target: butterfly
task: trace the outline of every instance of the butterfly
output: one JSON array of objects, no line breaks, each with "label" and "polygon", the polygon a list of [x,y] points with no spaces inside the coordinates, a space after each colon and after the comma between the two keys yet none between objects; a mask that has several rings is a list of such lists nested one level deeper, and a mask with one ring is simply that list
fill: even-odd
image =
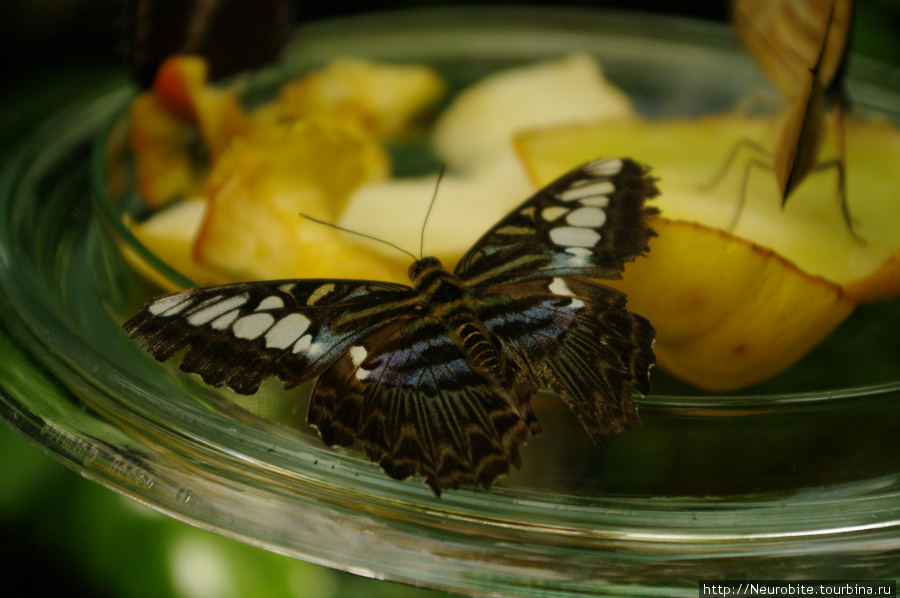
[{"label": "butterfly", "polygon": [[188,290],[152,299],[122,327],[129,337],[143,339],[146,349],[161,362],[187,347],[179,367],[214,386],[226,385],[239,393],[253,394],[267,377],[276,376],[290,389],[317,377],[306,416],[328,446],[349,446],[356,442],[390,477],[401,480],[418,473],[435,494],[464,486],[489,488],[496,478],[521,465],[520,446],[541,429],[529,400],[539,389],[551,390],[572,410],[592,440],[601,445],[639,420],[631,393],[648,394],[655,332],[648,320],[626,310],[626,296],[598,281],[619,278],[625,264],[647,251],[653,232],[647,221],[657,210],[644,204],[659,193],[647,168],[627,158],[589,162],[556,180],[506,215],[471,247],[451,273],[434,257],[419,258],[408,270],[412,285],[360,280],[299,279],[242,283]]},{"label": "butterfly", "polygon": [[[843,114],[849,102],[844,86],[844,76],[853,16],[853,0],[734,0],[732,6],[732,20],[743,43],[764,70],[790,101],[779,120],[771,167],[758,160],[752,160],[745,173],[744,188],[752,165],[774,169],[783,206],[802,181],[814,170],[836,169],[838,179],[838,193],[843,217],[850,233],[856,237],[847,201],[844,165]],[[838,146],[838,158],[823,161],[819,160],[826,133],[826,103],[833,105],[836,116],[834,125]],[[737,146],[726,162],[726,167],[735,157]],[[769,153],[755,144],[746,142],[760,152]]]}]

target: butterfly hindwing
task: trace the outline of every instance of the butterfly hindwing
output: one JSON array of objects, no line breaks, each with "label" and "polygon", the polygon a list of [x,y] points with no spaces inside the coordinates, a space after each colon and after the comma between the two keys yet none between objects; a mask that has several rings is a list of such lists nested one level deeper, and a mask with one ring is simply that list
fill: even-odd
[{"label": "butterfly hindwing", "polygon": [[400,319],[352,345],[318,380],[311,399],[308,417],[328,445],[349,445],[358,440],[370,458],[397,480],[419,473],[435,493],[465,485],[489,487],[495,478],[508,472],[510,464],[519,465],[519,446],[529,435],[530,410],[523,415],[518,404],[526,399],[511,396],[510,392],[530,394],[533,389],[502,384],[474,368],[469,356],[449,338],[442,324],[422,318]]},{"label": "butterfly hindwing", "polygon": [[189,290],[157,298],[146,304],[123,328],[130,337],[143,339],[147,350],[160,361],[168,359],[184,348],[188,348],[180,365],[183,371],[200,375],[206,383],[216,386],[225,384],[241,394],[254,393],[265,378],[275,376],[284,381],[286,387],[292,387],[312,379],[326,369],[349,344],[410,309],[414,290],[402,285],[359,281],[303,280],[283,280],[236,284]]},{"label": "butterfly hindwing", "polygon": [[555,277],[551,279],[537,279],[498,287],[481,297],[483,306],[481,315],[487,325],[503,344],[509,359],[530,385],[552,390],[570,407],[595,443],[601,444],[637,422],[637,411],[631,396],[633,391],[643,394],[649,393],[649,371],[655,360],[652,350],[655,332],[647,320],[625,309],[626,295],[596,282],[576,277]]},{"label": "butterfly hindwing", "polygon": [[596,160],[575,169],[536,193],[491,229],[469,250],[456,267],[455,273],[472,285],[480,285],[533,278],[572,275],[600,278],[618,278],[625,264],[647,250],[647,242],[654,233],[645,220],[657,210],[645,206],[643,201],[659,194],[654,183],[643,166],[629,159]]}]

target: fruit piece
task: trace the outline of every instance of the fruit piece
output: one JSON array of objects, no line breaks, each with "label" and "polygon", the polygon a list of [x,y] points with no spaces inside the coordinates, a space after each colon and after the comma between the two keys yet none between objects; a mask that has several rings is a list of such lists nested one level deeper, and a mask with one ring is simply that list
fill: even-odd
[{"label": "fruit piece", "polygon": [[[475,172],[463,174],[447,173],[436,190],[436,175],[404,179],[394,179],[367,184],[355,192],[338,222],[342,227],[387,240],[413,253],[418,253],[423,227],[431,198],[438,193],[424,233],[424,254],[438,257],[450,269],[467,249],[486,231],[534,191],[520,163],[513,154],[509,152]],[[381,243],[361,241],[373,250],[392,258],[398,255],[396,250]]]},{"label": "fruit piece", "polygon": [[322,122],[359,126],[380,139],[394,138],[406,132],[414,121],[444,94],[444,83],[434,70],[422,65],[393,65],[345,58],[336,60],[326,66],[284,86],[280,92],[279,103],[285,115],[292,119],[310,118]]},{"label": "fruit piece", "polygon": [[155,80],[153,91],[157,96],[161,104],[175,115],[197,126],[208,150],[213,157],[219,156],[234,137],[246,135],[249,127],[248,117],[241,107],[233,90],[215,88],[208,83],[208,66],[203,58],[181,55],[176,55],[167,59],[160,67]]},{"label": "fruit piece", "polygon": [[691,222],[656,218],[652,225],[659,235],[651,241],[649,255],[627,265],[623,280],[607,283],[629,294],[629,309],[650,319],[659,335],[655,350],[659,364],[678,377],[710,390],[732,390],[766,379],[798,360],[826,336],[853,311],[857,303],[836,284],[807,274],[774,252],[724,232]]},{"label": "fruit piece", "polygon": [[171,113],[162,104],[154,93],[145,93],[135,98],[130,107],[129,146],[135,157],[135,184],[145,204],[151,208],[157,208],[180,196],[190,195],[196,191],[205,166],[197,160],[194,150],[199,143],[196,129]]},{"label": "fruit piece", "polygon": [[734,217],[745,167],[738,166],[711,192],[700,191],[737,139],[762,139],[774,129],[772,120],[717,117],[698,120],[651,121],[631,120],[533,131],[521,136],[516,144],[534,181],[541,186],[574,165],[602,155],[630,156],[652,165],[662,194],[656,202],[663,215],[654,224],[660,236],[650,242],[651,253],[626,267],[624,280],[614,285],[629,292],[629,306],[655,323],[659,336],[656,348],[661,365],[698,386],[714,390],[729,390],[760,381],[792,364],[847,316],[857,302],[900,295],[898,275],[900,260],[900,191],[891,165],[900,160],[900,132],[885,123],[847,123],[848,195],[859,233],[867,242],[859,243],[847,231],[838,206],[833,172],[812,173],[783,211],[773,173],[758,169],[752,170],[745,203],[733,235],[720,229]]},{"label": "fruit piece", "polygon": [[280,134],[265,138],[238,139],[221,155],[209,177],[205,193],[210,204],[194,249],[194,258],[203,265],[225,273],[233,280],[330,277],[365,278],[385,280],[406,280],[407,260],[398,263],[373,254],[355,244],[353,238],[332,228],[303,219],[301,213],[332,222],[336,221],[351,191],[364,181],[381,179],[387,176],[387,159],[382,148],[368,136],[342,128],[334,128],[303,120],[285,128]]},{"label": "fruit piece", "polygon": [[[207,205],[206,199],[195,197],[166,207],[141,223],[126,221],[128,227],[137,240],[164,262],[183,275],[201,286],[226,283],[230,280],[222,274],[195,261],[192,254],[194,241],[204,219]],[[167,279],[158,275],[153,267],[145,262],[134,252],[130,252],[125,254],[132,264],[159,285],[171,291],[180,290],[173,287]]]},{"label": "fruit piece", "polygon": [[446,164],[449,170],[471,170],[508,148],[514,135],[527,128],[607,118],[622,118],[631,116],[635,113],[629,98],[604,78],[600,65],[594,57],[584,54],[574,54],[558,60],[548,61],[502,71],[488,76],[460,93],[437,121],[432,136],[432,144],[437,154]]},{"label": "fruit piece", "polygon": [[[887,296],[885,286],[897,285],[896,278],[872,287],[865,280],[896,259],[900,243],[900,182],[890,175],[900,157],[900,131],[886,122],[847,122],[847,183],[851,212],[858,222],[857,231],[866,243],[860,243],[849,234],[842,219],[836,193],[836,174],[831,170],[811,174],[783,210],[772,172],[753,168],[745,202],[733,234],[773,250],[806,272],[862,292],[851,294],[860,301]],[[774,131],[773,120],[732,117],[713,117],[696,120],[645,121],[631,120],[549,129],[523,135],[516,143],[534,181],[543,181],[596,154],[631,155],[653,166],[662,194],[656,202],[666,218],[692,220],[720,230],[732,220],[737,209],[746,162],[739,159],[726,178],[711,191],[701,191],[736,141],[743,138],[763,140]]]},{"label": "fruit piece", "polygon": [[192,195],[199,189],[208,167],[208,159],[217,157],[233,138],[247,133],[249,123],[233,92],[214,89],[207,85],[207,65],[201,58],[174,55],[161,65],[152,89],[134,100],[130,109],[129,145],[135,157],[136,165],[135,182],[142,198],[149,208],[158,208],[177,198]]}]

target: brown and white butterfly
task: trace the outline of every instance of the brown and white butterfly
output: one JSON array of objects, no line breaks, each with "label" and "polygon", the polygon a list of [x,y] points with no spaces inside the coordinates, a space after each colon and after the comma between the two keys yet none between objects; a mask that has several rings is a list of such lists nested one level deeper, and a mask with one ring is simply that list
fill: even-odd
[{"label": "brown and white butterfly", "polygon": [[647,219],[656,212],[644,203],[659,193],[644,167],[629,159],[597,160],[571,171],[534,195],[497,223],[467,252],[451,274],[432,256],[415,261],[409,270],[412,285],[353,280],[289,280],[253,282],[189,290],[153,299],[122,327],[131,338],[142,338],[148,351],[162,362],[185,348],[180,368],[215,386],[226,385],[240,393],[254,393],[264,379],[275,375],[289,388],[317,378],[307,415],[327,445],[349,446],[355,442],[394,479],[420,474],[435,493],[464,486],[485,487],[520,463],[519,446],[540,429],[529,400],[540,389],[551,389],[573,411],[591,438],[601,444],[638,421],[632,392],[648,393],[655,331],[647,320],[626,310],[626,297],[598,281],[620,277],[624,264],[645,252],[652,232]]}]

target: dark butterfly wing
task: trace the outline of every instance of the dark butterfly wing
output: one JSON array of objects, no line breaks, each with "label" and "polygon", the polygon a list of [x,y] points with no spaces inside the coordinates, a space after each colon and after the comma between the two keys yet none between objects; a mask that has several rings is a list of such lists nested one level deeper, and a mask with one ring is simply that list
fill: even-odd
[{"label": "dark butterfly wing", "polygon": [[308,416],[309,422],[317,428],[326,444],[347,446],[358,440],[370,458],[379,464],[391,477],[402,480],[418,472],[437,495],[444,489],[454,489],[464,485],[489,487],[496,478],[508,472],[510,463],[518,467],[520,460],[518,447],[529,435],[530,408],[523,412],[520,406],[535,389],[524,385],[510,386],[484,376],[471,367],[465,354],[450,340],[442,323],[420,317],[400,318],[354,344],[320,377],[312,394]]},{"label": "dark butterfly wing", "polygon": [[572,410],[595,442],[601,443],[638,421],[631,392],[649,392],[649,370],[654,362],[652,347],[656,334],[649,322],[625,309],[626,296],[590,279],[618,279],[625,264],[647,250],[647,242],[654,234],[647,221],[656,211],[644,203],[659,193],[645,168],[629,159],[593,161],[567,174],[534,195],[487,233],[460,262],[457,271],[481,302],[481,318],[505,348],[508,361],[515,364],[522,384],[553,389]]},{"label": "dark butterfly wing", "polygon": [[490,230],[469,250],[456,267],[456,274],[472,287],[538,278],[572,275],[594,278],[619,278],[625,263],[632,260],[647,249],[647,241],[655,234],[645,221],[657,210],[645,206],[643,202],[659,194],[652,179],[647,174],[647,169],[630,159],[596,160],[584,165],[559,178],[527,200]]},{"label": "dark butterfly wing", "polygon": [[488,327],[499,339],[522,384],[529,388],[542,387],[554,391],[569,406],[595,443],[601,444],[637,422],[637,411],[632,398],[633,391],[643,394],[649,392],[649,371],[655,361],[652,346],[657,334],[647,320],[625,309],[626,299],[624,294],[599,283],[575,277],[556,277],[551,279],[539,279],[497,287],[482,298],[481,316]]},{"label": "dark butterfly wing", "polygon": [[414,289],[401,285],[363,281],[284,280],[236,284],[189,290],[157,298],[147,303],[123,328],[130,338],[143,338],[147,350],[162,362],[188,346],[180,366],[183,371],[199,374],[206,383],[216,386],[226,384],[239,393],[252,394],[267,377],[277,376],[290,388],[312,379],[327,369],[351,344],[413,308]]}]

